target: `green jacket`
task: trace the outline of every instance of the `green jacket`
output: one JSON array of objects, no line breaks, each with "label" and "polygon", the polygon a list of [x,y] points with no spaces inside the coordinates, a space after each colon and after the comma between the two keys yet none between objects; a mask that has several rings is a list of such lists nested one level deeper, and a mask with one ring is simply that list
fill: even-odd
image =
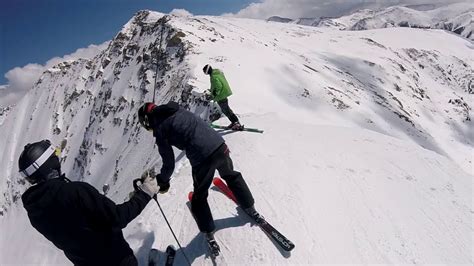
[{"label": "green jacket", "polygon": [[218,69],[213,69],[211,74],[210,77],[211,86],[210,91],[214,101],[218,102],[223,100],[232,95],[232,92],[230,87],[223,73]]}]

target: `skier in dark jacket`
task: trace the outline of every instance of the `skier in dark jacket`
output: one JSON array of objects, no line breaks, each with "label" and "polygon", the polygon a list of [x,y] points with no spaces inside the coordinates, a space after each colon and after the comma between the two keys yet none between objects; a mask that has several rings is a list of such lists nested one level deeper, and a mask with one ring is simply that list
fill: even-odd
[{"label": "skier in dark jacket", "polygon": [[76,265],[137,265],[137,261],[131,249],[122,234],[122,229],[141,212],[150,200],[159,190],[156,179],[149,177],[144,180],[139,188],[128,201],[118,205],[98,192],[95,188],[84,182],[71,182],[61,173],[59,155],[48,140],[45,140],[26,145],[19,159],[19,166],[20,172],[32,185],[22,196],[23,205],[27,211],[32,226],[65,253],[66,257]]},{"label": "skier in dark jacket", "polygon": [[152,103],[146,103],[138,110],[139,121],[144,128],[153,132],[163,163],[160,174],[156,176],[161,193],[167,192],[170,186],[169,182],[175,166],[175,159],[172,145],[184,151],[191,164],[194,190],[191,202],[191,209],[200,231],[205,234],[211,244],[216,244],[213,235],[215,226],[207,200],[209,188],[212,182],[216,168],[224,180],[235,195],[240,205],[248,213],[253,216],[259,216],[254,207],[254,199],[240,172],[234,170],[232,161],[229,155],[229,150],[222,137],[206,123],[194,114],[182,108],[175,101],[170,103],[158,106]]}]

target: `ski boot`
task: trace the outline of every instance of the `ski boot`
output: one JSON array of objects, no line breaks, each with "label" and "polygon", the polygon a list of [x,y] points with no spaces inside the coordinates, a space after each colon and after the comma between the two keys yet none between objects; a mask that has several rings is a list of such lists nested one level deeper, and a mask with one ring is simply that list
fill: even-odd
[{"label": "ski boot", "polygon": [[155,266],[159,265],[160,252],[156,249],[154,249],[154,248],[150,250],[148,260],[148,266]]},{"label": "ski boot", "polygon": [[227,125],[227,129],[229,129],[237,131],[242,131],[244,128],[245,127],[238,122],[232,122],[228,127]]},{"label": "ski boot", "polygon": [[256,223],[260,224],[265,222],[265,220],[264,216],[260,215],[256,210],[254,206],[252,206],[243,210],[250,216],[250,217],[254,219]]},{"label": "ski boot", "polygon": [[216,241],[214,237],[214,233],[212,232],[210,233],[205,233],[207,243],[209,247],[210,252],[212,257],[217,257],[220,253],[220,248]]}]

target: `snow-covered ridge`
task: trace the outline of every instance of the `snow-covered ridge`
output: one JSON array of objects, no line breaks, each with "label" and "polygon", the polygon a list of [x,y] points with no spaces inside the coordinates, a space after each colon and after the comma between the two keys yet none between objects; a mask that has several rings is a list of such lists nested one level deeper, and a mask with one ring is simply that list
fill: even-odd
[{"label": "snow-covered ridge", "polygon": [[[2,214],[0,218],[0,264],[64,264],[68,262],[61,253],[31,228],[18,197],[26,187],[17,173],[17,158],[25,143],[47,137],[63,147],[63,169],[69,178],[86,181],[99,188],[105,183],[111,184],[108,196],[120,204],[131,190],[131,181],[145,170],[161,166],[153,137],[137,125],[136,111],[140,104],[152,98],[157,68],[156,102],[164,102],[173,99],[204,117],[208,103],[199,94],[209,87],[208,77],[202,74],[202,66],[208,63],[223,70],[234,92],[229,102],[246,126],[264,128],[265,134],[233,133],[224,136],[231,150],[235,166],[246,178],[263,215],[297,245],[292,255],[280,253],[262,233],[248,222],[223,195],[211,189],[209,201],[218,224],[217,239],[222,243],[224,264],[242,264],[395,263],[473,263],[470,253],[472,228],[472,116],[474,59],[471,42],[443,31],[396,28],[361,31],[344,31],[244,19],[217,17],[175,17],[142,10],[128,22],[104,51],[92,59],[63,62],[44,74],[31,91],[9,112],[0,128],[0,185]],[[177,164],[169,193],[159,198],[193,265],[207,265],[206,251],[185,202],[186,193],[192,189],[191,170],[183,154],[176,150]],[[150,204],[141,216],[126,228],[125,236],[142,264],[151,245],[161,250],[173,241],[155,205]],[[176,264],[185,263],[179,255]],[[219,123],[228,123],[224,117]]]},{"label": "snow-covered ridge", "polygon": [[267,21],[277,22],[286,23],[293,21],[292,19],[280,17],[278,16],[273,16],[269,18],[268,17]]},{"label": "snow-covered ridge", "polygon": [[[474,40],[474,5],[469,3],[459,3],[428,10],[409,8],[411,7],[395,6],[380,10],[371,10],[367,9],[361,10],[349,15],[338,18],[311,18],[291,20],[280,18],[279,22],[288,22],[310,26],[335,28],[341,30],[363,30],[384,28],[391,27],[406,27],[428,29],[442,29],[453,32],[470,40]],[[268,21],[277,21],[272,19]]]}]

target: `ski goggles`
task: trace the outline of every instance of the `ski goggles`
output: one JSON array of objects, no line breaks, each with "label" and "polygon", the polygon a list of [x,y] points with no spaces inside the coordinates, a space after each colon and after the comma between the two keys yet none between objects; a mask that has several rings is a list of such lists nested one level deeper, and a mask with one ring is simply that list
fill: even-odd
[{"label": "ski goggles", "polygon": [[51,145],[50,145],[41,156],[37,159],[29,166],[25,169],[24,170],[20,170],[20,174],[23,178],[27,178],[35,173],[49,158],[53,154],[59,158],[61,155],[61,149],[59,148],[55,148]]}]

